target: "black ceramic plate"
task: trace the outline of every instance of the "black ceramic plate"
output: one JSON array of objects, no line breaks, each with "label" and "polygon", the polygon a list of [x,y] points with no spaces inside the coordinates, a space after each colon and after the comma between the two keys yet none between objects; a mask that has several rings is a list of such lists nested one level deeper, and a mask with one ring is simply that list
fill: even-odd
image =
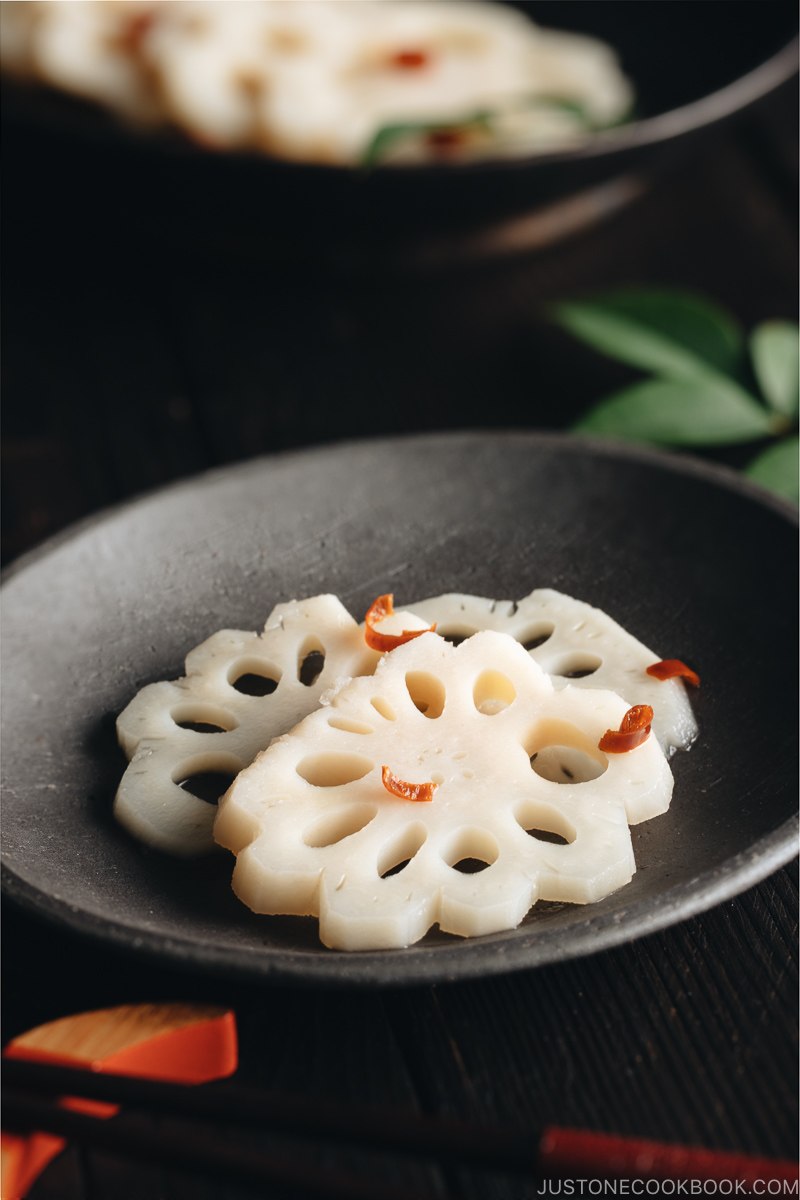
[{"label": "black ceramic plate", "polygon": [[[256,461],[173,487],[94,520],[18,564],[5,585],[3,738],[5,887],[13,898],[50,919],[134,952],[230,975],[350,984],[434,981],[512,970],[590,952],[668,925],[736,894],[790,859],[795,851],[795,523],[788,508],[725,471],[656,454],[533,434],[458,434],[350,444]],[[275,602],[332,590],[357,615],[377,593],[392,590],[400,601],[453,590],[516,599],[538,586],[552,586],[604,608],[663,657],[679,656],[698,666],[704,681],[695,703],[702,734],[696,747],[674,759],[675,791],[670,812],[633,830],[638,871],[630,885],[592,907],[539,905],[517,930],[465,941],[435,932],[409,950],[339,954],[318,944],[314,919],[254,917],[229,890],[230,855],[189,863],[168,859],[131,841],[111,818],[112,797],[125,763],[114,738],[114,717],[143,683],[180,674],[185,652],[219,627],[258,628]]]}]

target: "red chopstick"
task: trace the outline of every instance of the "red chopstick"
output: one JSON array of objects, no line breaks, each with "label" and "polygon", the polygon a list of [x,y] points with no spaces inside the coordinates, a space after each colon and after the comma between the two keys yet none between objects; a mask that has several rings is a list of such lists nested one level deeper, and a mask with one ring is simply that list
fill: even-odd
[{"label": "red chopstick", "polygon": [[[363,1178],[341,1177],[327,1170],[318,1176],[294,1157],[290,1160],[259,1154],[221,1142],[211,1134],[145,1133],[127,1127],[124,1115],[102,1120],[52,1104],[52,1097],[65,1096],[114,1101],[134,1109],[284,1134],[362,1145],[372,1150],[429,1158],[460,1166],[526,1174],[531,1178],[594,1178],[730,1180],[750,1187],[757,1180],[796,1183],[799,1174],[797,1163],[552,1127],[539,1132],[404,1113],[353,1108],[305,1097],[285,1096],[230,1084],[213,1083],[192,1087],[7,1058],[4,1063],[6,1091],[3,1113],[4,1126],[45,1130],[124,1154],[249,1181],[272,1182],[319,1196],[392,1199],[392,1188],[366,1189]],[[51,1098],[46,1101],[35,1097],[38,1092]]]}]

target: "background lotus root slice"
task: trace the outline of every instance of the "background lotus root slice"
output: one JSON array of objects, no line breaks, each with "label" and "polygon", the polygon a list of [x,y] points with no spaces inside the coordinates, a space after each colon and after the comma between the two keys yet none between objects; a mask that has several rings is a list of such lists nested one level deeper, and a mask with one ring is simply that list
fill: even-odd
[{"label": "background lotus root slice", "polygon": [[188,654],[185,678],[146,686],[117,718],[118,740],[131,760],[120,783],[113,810],[128,831],[152,846],[184,857],[213,850],[212,825],[217,809],[179,785],[210,771],[221,776],[218,794],[277,735],[287,731],[317,706],[321,693],[345,677],[372,671],[378,656],[366,647],[360,628],[334,595],[325,595],[278,605],[271,613],[262,634],[230,630],[219,631]]},{"label": "background lotus root slice", "polygon": [[[238,897],[257,913],[318,915],[321,939],[328,947],[351,950],[403,947],[419,940],[434,923],[450,933],[472,936],[516,927],[537,899],[584,903],[598,900],[629,881],[635,869],[628,825],[667,810],[673,777],[655,736],[628,754],[605,756],[596,746],[605,729],[618,726],[627,704],[612,692],[565,687],[559,691],[522,646],[507,635],[483,631],[457,648],[430,632],[384,656],[372,677],[351,679],[293,731],[272,743],[236,780],[220,804],[215,839],[238,856],[232,883]],[[410,783],[437,783],[433,801],[421,803],[395,797],[382,785],[382,765]]]},{"label": "background lotus root slice", "polygon": [[509,634],[527,648],[534,659],[552,678],[557,689],[571,683],[578,687],[601,688],[614,691],[631,705],[648,704],[655,710],[653,729],[668,756],[677,748],[688,749],[697,736],[697,725],[682,681],[674,679],[661,682],[645,674],[646,668],[661,658],[681,653],[674,647],[662,647],[664,654],[654,653],[602,611],[578,600],[550,589],[538,589],[518,602],[493,600],[461,594],[448,594],[405,606],[426,626],[436,621],[438,634],[457,641],[486,628]]},{"label": "background lotus root slice", "polygon": [[[0,3],[0,63],[4,71],[95,101],[136,125],[177,128],[204,147],[256,149],[294,160],[358,164],[376,133],[384,125],[459,123],[477,111],[491,110],[495,137],[486,133],[475,149],[513,155],[584,140],[590,126],[614,123],[629,111],[633,93],[611,48],[593,38],[541,28],[506,5],[473,3],[346,3],[275,0],[183,0],[46,3]],[[423,132],[405,140],[401,155],[418,158],[437,156]]]}]

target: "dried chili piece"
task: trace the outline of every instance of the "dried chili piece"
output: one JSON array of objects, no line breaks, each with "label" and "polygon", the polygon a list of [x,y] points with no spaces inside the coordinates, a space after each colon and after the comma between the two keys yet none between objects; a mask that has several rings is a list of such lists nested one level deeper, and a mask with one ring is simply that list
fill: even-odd
[{"label": "dried chili piece", "polygon": [[618,730],[607,730],[598,743],[598,748],[602,751],[608,753],[625,753],[641,745],[649,736],[654,713],[651,706],[645,704],[631,707],[625,714],[622,719]]},{"label": "dried chili piece", "polygon": [[684,678],[687,682],[696,687],[700,686],[700,678],[697,673],[681,660],[675,659],[669,659],[657,662],[645,669],[647,674],[661,681],[676,678]]},{"label": "dried chili piece", "polygon": [[155,23],[157,14],[154,5],[151,9],[145,10],[129,18],[125,23],[114,42],[114,48],[125,54],[138,55],[145,38]]},{"label": "dried chili piece", "polygon": [[365,640],[369,647],[382,653],[390,651],[427,632],[434,632],[436,628],[436,623],[423,629],[411,631],[404,631],[399,635],[382,634],[374,627],[386,618],[394,614],[393,594],[386,594],[376,598],[368,610],[365,617]]},{"label": "dried chili piece", "polygon": [[412,70],[424,68],[429,64],[431,56],[428,52],[422,49],[407,48],[396,52],[392,54],[389,61],[392,66],[399,69],[410,69]]},{"label": "dried chili piece", "polygon": [[467,141],[469,134],[464,128],[443,128],[429,131],[426,136],[426,141],[429,147],[441,152],[457,149]]},{"label": "dried chili piece", "polygon": [[383,786],[393,795],[410,801],[431,802],[438,785],[432,781],[419,784],[412,784],[397,777],[386,764],[381,767]]}]

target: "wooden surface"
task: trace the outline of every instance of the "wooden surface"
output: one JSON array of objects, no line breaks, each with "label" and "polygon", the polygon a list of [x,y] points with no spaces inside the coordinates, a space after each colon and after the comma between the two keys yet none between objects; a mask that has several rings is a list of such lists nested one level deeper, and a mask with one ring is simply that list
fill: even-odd
[{"label": "wooden surface", "polygon": [[[12,139],[6,161],[5,261],[4,552],[8,561],[74,520],[139,492],[215,465],[290,446],[409,429],[505,426],[559,428],[627,375],[575,346],[547,325],[546,301],[624,282],[697,288],[727,304],[745,324],[797,312],[796,93],[790,88],[705,143],[698,157],[647,183],[645,196],[604,223],[539,252],[437,272],[385,271],[347,262],[277,263],[253,253],[222,253],[218,246],[167,244],[128,213],[92,228],[60,200],[62,181]],[[742,896],[678,927],[591,958],[505,977],[437,987],[359,992],[255,988],[165,971],[53,930],[7,907],[5,917],[5,1037],[71,1012],[124,1002],[188,999],[233,1005],[240,1021],[243,1082],[348,1100],[531,1125],[549,1122],[791,1158],[797,1151],[797,878],[789,867]],[[245,1195],[200,1179],[72,1151],[47,1169],[31,1199],[162,1197],[166,1200],[228,1200]],[[436,1171],[319,1152],[319,1162],[352,1162],[377,1184],[390,1180],[414,1195],[520,1200],[534,1189],[518,1179]]]}]

